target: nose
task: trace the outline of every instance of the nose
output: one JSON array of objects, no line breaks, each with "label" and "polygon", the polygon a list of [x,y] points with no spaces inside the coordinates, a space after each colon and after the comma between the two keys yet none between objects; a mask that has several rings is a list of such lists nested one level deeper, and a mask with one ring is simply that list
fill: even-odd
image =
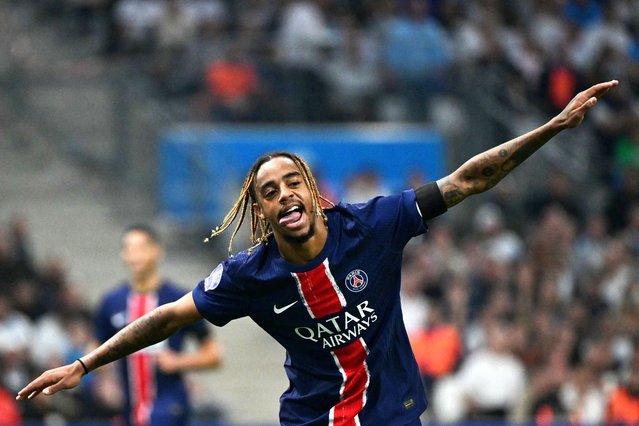
[{"label": "nose", "polygon": [[285,185],[283,185],[280,189],[280,195],[279,200],[281,204],[285,204],[286,203],[288,198],[291,198],[293,194],[291,190]]}]

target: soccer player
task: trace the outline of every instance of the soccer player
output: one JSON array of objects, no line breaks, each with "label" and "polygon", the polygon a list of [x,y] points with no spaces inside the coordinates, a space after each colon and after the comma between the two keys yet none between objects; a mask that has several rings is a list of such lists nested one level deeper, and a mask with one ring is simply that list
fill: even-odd
[{"label": "soccer player", "polygon": [[212,235],[224,232],[237,220],[232,237],[236,235],[246,214],[250,214],[251,248],[224,261],[188,295],[173,303],[161,306],[128,326],[102,345],[73,363],[46,371],[19,392],[17,398],[32,398],[42,392],[48,395],[76,386],[83,375],[92,370],[164,339],[186,325],[204,318],[220,326],[235,318],[248,316],[284,346],[288,354],[284,368],[291,384],[281,397],[280,422],[285,425],[420,425],[419,417],[426,407],[424,391],[403,323],[399,297],[402,250],[412,237],[426,232],[426,222],[473,194],[486,191],[562,130],[576,127],[601,96],[619,83],[615,80],[595,85],[576,95],[561,113],[538,128],[473,157],[448,176],[419,188],[407,190],[398,195],[377,197],[364,204],[341,204],[325,208],[313,176],[304,161],[294,154],[283,152],[272,153],[259,158],[249,172],[237,202]]},{"label": "soccer player", "polygon": [[[221,362],[221,353],[205,322],[199,321],[187,325],[165,340],[133,354],[120,362],[118,367],[125,393],[125,410],[127,424],[135,426],[175,426],[186,425],[190,414],[188,395],[182,372],[189,370],[215,367]],[[121,253],[122,259],[128,270],[130,279],[105,295],[97,311],[95,322],[96,337],[102,344],[127,325],[159,306],[178,300],[187,292],[161,277],[159,266],[164,254],[156,231],[147,225],[137,224],[126,228],[122,238]],[[190,336],[197,341],[197,349],[190,352],[183,352],[185,342]]]}]

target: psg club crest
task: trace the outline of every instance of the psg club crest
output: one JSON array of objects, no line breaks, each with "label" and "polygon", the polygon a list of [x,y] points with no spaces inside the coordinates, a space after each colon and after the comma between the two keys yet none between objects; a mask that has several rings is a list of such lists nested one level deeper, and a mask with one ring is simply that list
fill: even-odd
[{"label": "psg club crest", "polygon": [[358,292],[362,291],[366,287],[368,283],[368,279],[367,275],[362,269],[357,269],[350,272],[347,276],[345,280],[346,285],[349,290],[353,292]]}]

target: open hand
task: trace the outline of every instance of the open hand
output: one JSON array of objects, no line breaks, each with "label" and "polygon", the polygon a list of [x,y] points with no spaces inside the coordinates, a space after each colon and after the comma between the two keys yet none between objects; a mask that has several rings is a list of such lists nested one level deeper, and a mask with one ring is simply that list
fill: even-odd
[{"label": "open hand", "polygon": [[617,79],[605,82],[594,85],[587,89],[577,94],[568,104],[561,113],[554,118],[559,121],[560,126],[566,128],[573,128],[578,126],[582,122],[587,111],[591,109],[596,104],[598,99],[606,93],[611,88],[618,85]]},{"label": "open hand", "polygon": [[16,400],[27,399],[31,399],[42,393],[46,395],[51,395],[61,390],[74,388],[79,384],[85,370],[75,361],[74,363],[46,371],[18,392]]}]

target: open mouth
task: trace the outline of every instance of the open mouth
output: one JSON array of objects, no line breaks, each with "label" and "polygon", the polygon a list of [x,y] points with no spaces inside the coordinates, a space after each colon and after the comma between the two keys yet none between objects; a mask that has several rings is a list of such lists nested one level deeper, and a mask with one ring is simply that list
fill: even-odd
[{"label": "open mouth", "polygon": [[301,220],[303,210],[302,206],[297,205],[289,208],[280,213],[279,218],[279,225],[286,227],[291,226],[295,224]]}]

